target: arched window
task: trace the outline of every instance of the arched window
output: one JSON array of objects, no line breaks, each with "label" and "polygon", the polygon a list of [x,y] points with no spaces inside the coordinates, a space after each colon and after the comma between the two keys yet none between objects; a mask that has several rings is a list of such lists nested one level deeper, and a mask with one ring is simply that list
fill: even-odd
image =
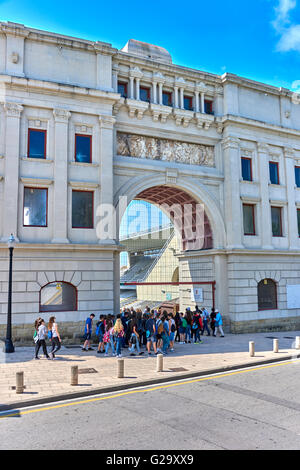
[{"label": "arched window", "polygon": [[40,312],[50,312],[69,311],[73,311],[77,310],[77,291],[76,287],[69,283],[63,282],[51,282],[41,288],[40,293]]},{"label": "arched window", "polygon": [[262,279],[258,284],[258,310],[264,310],[277,309],[277,295],[276,282],[271,279]]}]

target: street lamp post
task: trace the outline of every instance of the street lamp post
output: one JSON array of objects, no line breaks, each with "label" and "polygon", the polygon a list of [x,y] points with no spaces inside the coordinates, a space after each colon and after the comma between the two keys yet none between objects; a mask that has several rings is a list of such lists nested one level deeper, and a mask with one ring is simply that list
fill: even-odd
[{"label": "street lamp post", "polygon": [[12,233],[8,241],[9,255],[9,276],[8,293],[8,297],[7,320],[7,327],[5,345],[5,353],[13,353],[14,351],[14,346],[12,340],[12,326],[11,315],[12,293],[12,266],[13,252],[15,244],[15,239]]}]

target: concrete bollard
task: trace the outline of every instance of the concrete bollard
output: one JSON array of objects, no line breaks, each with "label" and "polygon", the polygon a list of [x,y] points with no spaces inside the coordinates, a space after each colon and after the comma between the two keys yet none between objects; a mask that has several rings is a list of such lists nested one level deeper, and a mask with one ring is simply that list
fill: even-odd
[{"label": "concrete bollard", "polygon": [[296,342],[295,347],[296,349],[300,349],[300,336],[296,336]]},{"label": "concrete bollard", "polygon": [[278,353],[279,349],[278,344],[278,339],[273,339],[273,351],[274,353]]},{"label": "concrete bollard", "polygon": [[122,358],[117,360],[117,378],[124,378],[124,358],[123,360]]},{"label": "concrete bollard", "polygon": [[22,394],[24,390],[24,372],[17,372],[16,375],[16,393],[18,394]]},{"label": "concrete bollard", "polygon": [[163,356],[162,354],[158,354],[157,357],[157,366],[156,371],[158,372],[162,372],[163,370]]},{"label": "concrete bollard", "polygon": [[254,341],[250,341],[249,344],[249,351],[250,357],[254,357],[255,355],[255,350]]},{"label": "concrete bollard", "polygon": [[73,386],[79,385],[78,384],[78,366],[71,366],[71,381],[70,385]]}]

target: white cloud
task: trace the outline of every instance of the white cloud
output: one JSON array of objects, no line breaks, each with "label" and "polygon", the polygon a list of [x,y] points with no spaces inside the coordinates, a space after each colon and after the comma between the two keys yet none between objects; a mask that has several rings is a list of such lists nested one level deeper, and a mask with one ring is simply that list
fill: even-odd
[{"label": "white cloud", "polygon": [[300,25],[292,25],[283,32],[279,41],[277,45],[277,50],[283,52],[292,51],[296,51],[300,52]]},{"label": "white cloud", "polygon": [[286,25],[290,23],[289,13],[292,10],[296,7],[296,0],[280,0],[276,8],[275,6],[275,14],[276,16],[274,22],[273,20],[273,25],[275,29],[279,32],[283,30],[282,29],[286,27]]},{"label": "white cloud", "polygon": [[276,50],[281,52],[296,51],[300,52],[300,24],[292,24],[290,17],[290,12],[296,8],[297,4],[297,0],[279,0],[278,5],[274,8],[275,12],[275,18],[272,24],[274,28],[280,37],[276,47]]}]

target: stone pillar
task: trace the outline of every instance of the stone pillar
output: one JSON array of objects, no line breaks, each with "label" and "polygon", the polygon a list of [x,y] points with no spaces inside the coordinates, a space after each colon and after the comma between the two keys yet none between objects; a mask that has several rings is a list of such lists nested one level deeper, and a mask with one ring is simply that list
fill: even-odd
[{"label": "stone pillar", "polygon": [[17,232],[18,222],[18,205],[19,183],[20,129],[20,119],[23,106],[16,103],[5,103],[4,107],[6,114],[5,139],[5,171],[4,188],[3,211],[3,235],[2,240],[7,241],[12,233],[18,242]]},{"label": "stone pillar", "polygon": [[230,249],[243,248],[242,239],[243,233],[242,212],[240,196],[240,177],[239,138],[228,136],[222,141],[224,157],[224,184],[225,206],[225,214],[227,237],[227,248]]},{"label": "stone pillar", "polygon": [[130,99],[134,99],[134,77],[131,76],[130,79],[129,93],[129,97]]},{"label": "stone pillar", "polygon": [[180,87],[180,108],[183,109],[184,109],[184,88],[182,87]]},{"label": "stone pillar", "polygon": [[201,113],[205,113],[205,93],[203,92],[201,92]]},{"label": "stone pillar", "polygon": [[[114,130],[114,125],[116,121],[114,117],[107,115],[99,115],[100,135],[100,204],[102,208],[99,214],[102,214],[107,211],[113,211],[114,206],[113,195],[113,152]],[[115,243],[116,234],[114,233],[111,237],[111,238],[103,240],[99,239],[99,243]],[[114,219],[114,232],[116,229],[116,222]]]},{"label": "stone pillar", "polygon": [[140,100],[140,80],[137,76],[136,79],[136,100]]},{"label": "stone pillar", "polygon": [[272,235],[271,212],[269,197],[269,148],[267,144],[263,143],[257,143],[258,158],[259,178],[260,191],[261,199],[261,218],[260,222],[261,232],[261,237],[262,249],[273,249],[272,242]]},{"label": "stone pillar", "polygon": [[152,86],[153,94],[152,92],[153,96],[153,103],[156,104],[157,104],[157,82],[153,82]]},{"label": "stone pillar", "polygon": [[197,91],[195,91],[195,112],[198,113],[199,113],[200,109],[199,96],[199,92]]},{"label": "stone pillar", "polygon": [[174,107],[177,108],[179,107],[178,102],[178,88],[176,85],[174,88]]},{"label": "stone pillar", "polygon": [[116,251],[113,255],[114,257],[113,265],[114,273],[114,283],[113,287],[114,293],[113,292],[114,304],[113,302],[114,308],[114,313],[117,314],[120,312],[120,253]]},{"label": "stone pillar", "polygon": [[53,209],[53,236],[52,243],[69,243],[68,236],[68,155],[68,132],[69,128],[68,123],[71,114],[69,111],[62,109],[53,109],[55,134],[54,151],[54,176]]},{"label": "stone pillar", "polygon": [[285,147],[284,149],[286,181],[286,191],[288,204],[287,207],[288,233],[289,243],[289,249],[297,249],[299,237],[298,232],[297,215],[295,199],[295,186],[293,183],[295,179],[295,174],[294,149]]},{"label": "stone pillar", "polygon": [[159,104],[162,105],[163,103],[163,95],[162,97],[163,83],[161,82],[158,83],[159,89]]}]

